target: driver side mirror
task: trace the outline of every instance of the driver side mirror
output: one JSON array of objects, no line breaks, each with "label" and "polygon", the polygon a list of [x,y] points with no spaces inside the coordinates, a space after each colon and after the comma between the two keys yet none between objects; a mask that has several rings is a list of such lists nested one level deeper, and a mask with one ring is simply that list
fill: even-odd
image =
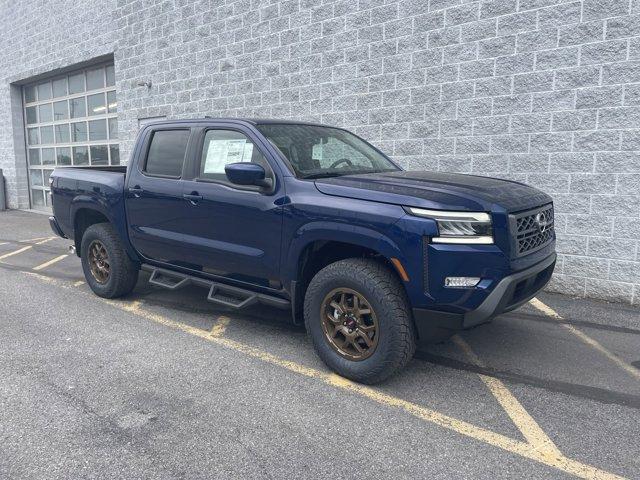
[{"label": "driver side mirror", "polygon": [[245,162],[240,162],[238,163],[232,163],[225,165],[225,173],[230,182],[237,185],[250,186],[254,185],[264,188],[271,188],[273,184],[272,180],[266,177],[265,169],[262,166],[255,163]]}]

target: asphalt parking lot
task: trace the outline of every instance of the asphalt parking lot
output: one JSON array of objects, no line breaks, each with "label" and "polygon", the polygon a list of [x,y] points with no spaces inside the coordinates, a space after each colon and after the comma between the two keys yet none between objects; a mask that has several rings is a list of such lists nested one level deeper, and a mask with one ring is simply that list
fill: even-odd
[{"label": "asphalt parking lot", "polygon": [[143,274],[133,294],[119,301],[106,301],[92,294],[85,282],[78,257],[66,255],[69,241],[52,236],[45,215],[14,211],[0,214],[0,478],[516,478],[619,478],[640,478],[640,308],[543,294],[533,303],[444,343],[419,351],[407,370],[378,386],[366,387],[346,381],[328,371],[314,354],[303,329],[291,325],[285,312],[263,308],[237,313],[206,302],[204,289],[168,291],[149,286]]}]

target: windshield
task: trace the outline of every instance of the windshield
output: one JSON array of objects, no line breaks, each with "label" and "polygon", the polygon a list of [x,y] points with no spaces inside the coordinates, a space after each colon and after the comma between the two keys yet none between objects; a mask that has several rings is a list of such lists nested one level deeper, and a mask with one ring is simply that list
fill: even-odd
[{"label": "windshield", "polygon": [[296,176],[303,178],[320,178],[354,174],[388,172],[400,170],[393,163],[367,143],[349,132],[335,128],[310,125],[288,124],[264,124],[257,126],[261,133],[278,148],[287,159],[295,171]]}]

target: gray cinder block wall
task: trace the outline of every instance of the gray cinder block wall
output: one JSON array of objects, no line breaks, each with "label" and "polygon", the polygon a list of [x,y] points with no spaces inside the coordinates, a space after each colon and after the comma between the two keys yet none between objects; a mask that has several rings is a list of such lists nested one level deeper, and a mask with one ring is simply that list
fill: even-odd
[{"label": "gray cinder block wall", "polygon": [[[559,261],[550,289],[569,294],[640,304],[640,0],[483,0],[415,0],[159,1],[153,2],[117,0],[104,24],[75,36],[72,29],[59,30],[53,20],[40,21],[19,37],[19,53],[14,52],[13,41],[0,52],[0,59],[11,66],[14,79],[105,50],[112,49],[115,58],[122,158],[130,151],[140,120],[149,117],[234,116],[300,118],[348,127],[383,149],[407,168],[461,172],[509,178],[535,185],[555,197]],[[18,61],[32,50],[33,37],[55,30],[54,62],[42,57]],[[42,15],[42,2],[21,2],[22,22],[16,23],[3,12],[2,20],[19,30]],[[25,160],[11,158],[10,135],[0,134],[0,167]],[[5,126],[8,114],[6,80],[0,100],[1,123]],[[105,8],[102,3],[89,2],[89,9]],[[150,80],[151,88],[136,86]],[[47,14],[59,16],[54,7]],[[103,37],[90,38],[99,30]]]},{"label": "gray cinder block wall", "polygon": [[106,55],[111,55],[115,47],[114,39],[115,35],[112,16],[115,9],[115,0],[96,0],[79,2],[74,0],[27,0],[14,2],[0,2],[0,84],[0,165],[6,178],[9,208],[29,208],[29,202],[23,122],[21,82],[39,76]]}]

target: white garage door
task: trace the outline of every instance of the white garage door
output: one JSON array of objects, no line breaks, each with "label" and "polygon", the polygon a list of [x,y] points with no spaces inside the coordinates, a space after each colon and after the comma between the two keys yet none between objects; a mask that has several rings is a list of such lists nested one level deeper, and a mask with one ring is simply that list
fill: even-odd
[{"label": "white garage door", "polygon": [[108,64],[84,69],[23,86],[24,115],[26,132],[31,208],[45,210],[50,210],[49,177],[54,168],[68,166],[93,166],[116,165],[120,163],[117,137],[117,106],[113,65]]}]

